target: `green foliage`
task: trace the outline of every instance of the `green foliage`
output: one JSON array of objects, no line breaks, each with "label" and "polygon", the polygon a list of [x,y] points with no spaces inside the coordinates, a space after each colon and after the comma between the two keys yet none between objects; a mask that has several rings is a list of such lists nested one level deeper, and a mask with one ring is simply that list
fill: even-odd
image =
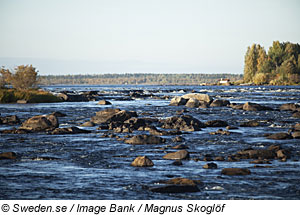
[{"label": "green foliage", "polygon": [[300,84],[300,79],[299,81],[300,73],[300,45],[287,42],[280,43],[279,41],[274,41],[272,46],[268,49],[268,55],[265,51],[264,48],[259,45],[255,44],[248,48],[245,56],[244,75],[244,82],[252,82],[256,84],[288,85],[296,84]]},{"label": "green foliage", "polygon": [[136,73],[132,74],[113,74],[91,75],[67,75],[55,76],[51,75],[47,76],[40,76],[40,83],[44,85],[67,84],[78,84],[101,85],[125,85],[123,84],[134,85],[138,84],[141,85],[199,85],[203,83],[215,84],[222,78],[229,78],[233,82],[242,79],[242,75],[230,74],[147,74]]},{"label": "green foliage", "polygon": [[37,85],[38,80],[37,76],[38,72],[37,73],[36,68],[32,67],[32,65],[28,66],[30,65],[23,66],[25,65],[21,65],[21,66],[16,67],[13,72],[10,72],[9,70],[2,68],[0,72],[5,83],[11,84],[13,87],[13,88],[21,90],[35,88]]},{"label": "green foliage", "polygon": [[46,103],[57,102],[61,102],[61,99],[50,93],[42,91],[34,90],[24,90],[6,89],[0,89],[0,103],[15,103],[19,100],[25,100],[29,103]]}]

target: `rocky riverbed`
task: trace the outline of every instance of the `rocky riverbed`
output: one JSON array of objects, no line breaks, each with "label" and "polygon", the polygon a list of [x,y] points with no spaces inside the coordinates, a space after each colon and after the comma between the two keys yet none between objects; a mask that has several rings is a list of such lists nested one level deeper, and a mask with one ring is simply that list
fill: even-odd
[{"label": "rocky riverbed", "polygon": [[64,86],[57,87],[44,87],[61,98],[66,102],[46,104],[0,104],[0,176],[1,199],[300,199],[300,140],[300,87],[294,86],[283,87],[225,86]]}]

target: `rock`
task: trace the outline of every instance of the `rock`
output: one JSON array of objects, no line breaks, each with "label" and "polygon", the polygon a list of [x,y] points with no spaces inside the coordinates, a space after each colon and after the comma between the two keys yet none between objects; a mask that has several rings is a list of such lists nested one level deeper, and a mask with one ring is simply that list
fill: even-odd
[{"label": "rock", "polygon": [[243,109],[244,104],[230,104],[230,107],[234,109],[240,110],[244,110]]},{"label": "rock", "polygon": [[160,186],[152,188],[150,188],[150,191],[154,192],[165,193],[179,193],[194,192],[198,192],[200,191],[197,185],[203,185],[203,183],[202,182],[184,178],[175,178],[166,181],[162,181],[159,183],[166,184],[168,185],[164,186]]},{"label": "rock", "polygon": [[217,99],[213,101],[210,105],[210,107],[218,107],[229,106],[230,104],[231,103],[227,100]]},{"label": "rock", "polygon": [[136,158],[131,164],[131,166],[140,167],[149,167],[154,166],[154,163],[146,156],[140,156]]},{"label": "rock", "polygon": [[249,120],[251,121],[244,122],[239,125],[242,127],[256,127],[260,126],[260,122],[257,120]]},{"label": "rock", "polygon": [[295,139],[300,139],[300,131],[297,131],[292,133],[292,137]]},{"label": "rock", "polygon": [[30,118],[23,123],[19,129],[21,129],[33,131],[44,131],[54,129],[58,127],[59,125],[57,117],[54,115],[39,115]]},{"label": "rock", "polygon": [[224,127],[228,126],[227,122],[220,120],[213,120],[205,122],[205,126],[208,127]]},{"label": "rock", "polygon": [[106,123],[116,114],[122,110],[118,109],[113,109],[109,108],[98,112],[96,112],[96,116],[94,116],[91,118],[91,122],[95,123],[96,124]]},{"label": "rock", "polygon": [[7,159],[16,159],[17,156],[15,152],[3,152],[5,153],[0,153],[0,160]]},{"label": "rock", "polygon": [[58,96],[60,98],[64,101],[67,102],[86,102],[90,100],[84,95],[81,95],[72,93],[59,93]]},{"label": "rock", "polygon": [[160,183],[168,184],[181,185],[185,185],[196,186],[198,184],[202,184],[202,182],[189,179],[185,178],[175,178],[165,181],[161,181]]},{"label": "rock", "polygon": [[296,131],[300,131],[300,123],[298,123],[294,125],[294,130]]},{"label": "rock", "polygon": [[222,168],[221,174],[228,175],[228,176],[243,175],[247,175],[251,174],[251,171],[246,168],[224,168],[223,170]]},{"label": "rock", "polygon": [[283,104],[280,106],[280,110],[283,111],[296,111],[299,107],[300,109],[300,106],[296,104],[292,103],[286,103],[288,104]]},{"label": "rock", "polygon": [[181,150],[179,151],[168,153],[162,157],[165,159],[175,160],[188,159],[189,157],[189,152],[186,150]]},{"label": "rock", "polygon": [[151,129],[150,132],[151,135],[162,136],[178,135],[182,134],[180,131],[176,130],[165,131],[163,130]]},{"label": "rock", "polygon": [[26,100],[17,100],[17,104],[27,104],[29,102]]},{"label": "rock", "polygon": [[112,103],[108,101],[104,100],[101,100],[97,103],[100,105],[112,105]]},{"label": "rock", "polygon": [[197,186],[185,185],[169,185],[165,186],[161,186],[152,188],[150,188],[150,191],[154,192],[163,193],[185,193],[194,192],[198,192],[200,191],[198,187]]},{"label": "rock", "polygon": [[180,136],[177,136],[171,140],[174,142],[183,142],[184,140],[184,138]]},{"label": "rock", "polygon": [[183,165],[182,161],[180,160],[176,160],[171,164],[175,166],[179,166]]},{"label": "rock", "polygon": [[218,156],[213,159],[216,161],[225,161],[225,158],[222,156]]},{"label": "rock", "polygon": [[274,109],[264,106],[263,106],[259,104],[248,102],[246,102],[243,106],[243,110],[248,111],[263,111],[268,110],[272,110]]},{"label": "rock", "polygon": [[214,132],[210,132],[209,134],[214,135],[227,135],[227,136],[231,134],[228,130],[226,130],[218,129],[218,130]]},{"label": "rock", "polygon": [[277,158],[280,159],[285,159],[290,158],[290,152],[287,150],[286,150],[281,149],[277,151],[276,154]]},{"label": "rock", "polygon": [[177,145],[171,148],[174,149],[188,149],[189,147],[184,144],[181,144]]},{"label": "rock", "polygon": [[277,140],[281,140],[292,139],[292,136],[290,134],[282,132],[278,133],[275,133],[268,136],[266,137],[269,139]]},{"label": "rock", "polygon": [[194,93],[189,93],[191,94],[186,94],[182,96],[182,98],[187,99],[196,99],[200,101],[204,101],[208,103],[211,103],[213,100],[210,96],[206,94]]},{"label": "rock", "polygon": [[251,149],[248,149],[244,150],[237,152],[237,156],[240,158],[247,159],[274,159],[276,157],[276,153],[272,150],[264,149],[256,149],[258,150]]},{"label": "rock", "polygon": [[259,160],[254,160],[249,162],[249,163],[254,164],[271,164],[271,162],[267,160],[257,159]]},{"label": "rock", "polygon": [[10,125],[19,124],[21,122],[19,118],[15,115],[9,115],[11,116],[0,117],[0,124],[6,124]]},{"label": "rock", "polygon": [[229,130],[234,130],[238,129],[238,127],[232,126],[226,126],[226,129]]},{"label": "rock", "polygon": [[171,100],[169,105],[172,106],[176,106],[185,105],[187,103],[188,99],[185,99],[179,96],[176,96],[172,99]]},{"label": "rock", "polygon": [[293,112],[292,117],[296,118],[300,118],[300,112],[298,111],[294,113]]},{"label": "rock", "polygon": [[89,131],[77,128],[78,127],[70,127],[66,128],[57,128],[50,133],[53,135],[69,134],[76,134],[87,133],[91,133],[91,131]]},{"label": "rock", "polygon": [[190,98],[186,104],[185,106],[191,108],[196,108],[200,106],[199,100],[192,98]]},{"label": "rock", "polygon": [[209,103],[208,103],[204,101],[199,101],[199,107],[197,108],[209,108]]},{"label": "rock", "polygon": [[56,111],[50,114],[53,115],[57,117],[63,117],[67,116],[67,115],[58,111]]},{"label": "rock", "polygon": [[89,121],[87,122],[86,122],[80,125],[82,127],[94,127],[96,124],[90,121]]},{"label": "rock", "polygon": [[134,111],[129,111],[123,110],[121,111],[120,111],[112,116],[109,121],[112,122],[123,122],[133,117],[137,117],[137,113]]},{"label": "rock", "polygon": [[169,129],[174,129],[182,131],[200,131],[201,129],[202,128],[206,126],[201,122],[195,118],[191,117],[193,116],[185,115],[181,115],[183,116],[175,116],[165,119],[162,128]]},{"label": "rock", "polygon": [[217,169],[217,164],[213,163],[208,163],[204,165],[203,168],[206,169]]},{"label": "rock", "polygon": [[155,144],[161,144],[165,142],[165,139],[152,135],[136,135],[129,139],[125,140],[125,143],[134,145],[138,145]]},{"label": "rock", "polygon": [[131,128],[135,130],[139,129],[141,127],[145,127],[143,128],[147,127],[147,124],[145,119],[138,118],[134,117],[133,117],[125,121],[124,122],[124,123],[129,125],[130,127]]}]

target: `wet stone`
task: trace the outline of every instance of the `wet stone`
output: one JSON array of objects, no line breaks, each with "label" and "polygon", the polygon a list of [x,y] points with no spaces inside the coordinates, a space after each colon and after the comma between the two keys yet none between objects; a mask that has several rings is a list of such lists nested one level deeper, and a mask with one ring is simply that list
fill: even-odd
[{"label": "wet stone", "polygon": [[230,176],[243,176],[251,174],[251,171],[249,169],[245,168],[224,168],[223,170],[222,168],[221,174],[227,175]]},{"label": "wet stone", "polygon": [[140,167],[150,167],[154,166],[154,163],[146,156],[140,156],[136,158],[131,164],[131,166]]},{"label": "wet stone", "polygon": [[184,159],[188,159],[189,157],[189,152],[186,150],[179,150],[181,151],[172,152],[167,154],[163,156],[164,159],[179,160]]},{"label": "wet stone", "polygon": [[204,165],[203,168],[206,169],[217,169],[218,168],[217,164],[213,163],[208,163]]}]

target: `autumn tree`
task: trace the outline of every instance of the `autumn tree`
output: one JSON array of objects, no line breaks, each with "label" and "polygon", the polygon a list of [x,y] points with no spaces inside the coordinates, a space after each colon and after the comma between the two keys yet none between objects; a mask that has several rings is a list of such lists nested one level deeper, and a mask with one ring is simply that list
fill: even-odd
[{"label": "autumn tree", "polygon": [[14,88],[20,90],[25,90],[36,87],[38,82],[38,73],[35,68],[31,65],[30,66],[28,65],[25,66],[23,65],[16,67],[13,72],[10,72],[10,71],[6,69],[2,69],[1,72],[3,78],[5,82],[12,85],[13,87]]}]

